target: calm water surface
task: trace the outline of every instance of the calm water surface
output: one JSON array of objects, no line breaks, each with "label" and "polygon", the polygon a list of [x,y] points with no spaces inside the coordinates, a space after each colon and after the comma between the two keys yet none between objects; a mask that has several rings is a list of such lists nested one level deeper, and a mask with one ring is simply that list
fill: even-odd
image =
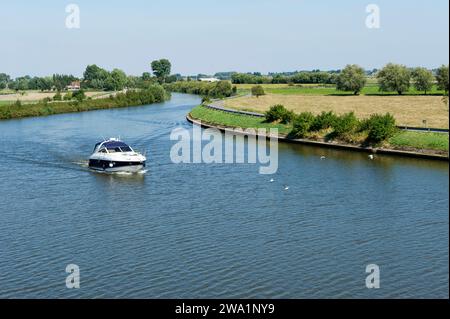
[{"label": "calm water surface", "polygon": [[[449,194],[449,163],[381,156],[372,162],[363,154],[290,145],[280,145],[279,170],[271,184],[268,176],[259,175],[256,165],[177,165],[171,163],[169,153],[173,143],[168,137],[175,127],[192,128],[184,119],[188,111],[200,102],[196,96],[174,95],[170,102],[158,105],[0,122],[0,155],[2,170],[0,182],[0,298],[85,298],[108,297],[145,298],[386,298],[449,298]],[[92,173],[85,168],[86,159],[101,137],[119,136],[139,150],[146,150],[149,157],[149,172],[136,176],[117,176]],[[81,290],[68,290],[65,286],[65,267],[72,262],[81,267]],[[368,290],[365,286],[365,267],[373,262],[381,267],[381,290]],[[320,161],[323,154],[328,160]]]}]

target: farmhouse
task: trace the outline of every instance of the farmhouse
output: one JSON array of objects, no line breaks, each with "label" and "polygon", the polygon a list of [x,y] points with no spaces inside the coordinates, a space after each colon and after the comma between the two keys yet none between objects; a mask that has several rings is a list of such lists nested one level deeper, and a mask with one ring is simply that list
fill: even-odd
[{"label": "farmhouse", "polygon": [[74,82],[70,82],[72,83],[66,87],[67,90],[72,91],[76,91],[80,90],[81,86],[81,85],[80,81],[72,81]]}]

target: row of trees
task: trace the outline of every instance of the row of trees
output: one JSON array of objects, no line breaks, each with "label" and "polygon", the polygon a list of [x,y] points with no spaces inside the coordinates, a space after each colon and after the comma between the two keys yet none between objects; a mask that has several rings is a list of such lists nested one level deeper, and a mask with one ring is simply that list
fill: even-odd
[{"label": "row of trees", "polygon": [[276,74],[272,76],[265,76],[258,73],[235,73],[231,75],[231,80],[233,84],[287,84],[291,83],[296,84],[336,84],[337,75],[336,73],[332,73],[320,71],[312,71],[310,72],[300,72],[292,75],[288,75]]},{"label": "row of trees", "polygon": [[[449,69],[448,65],[444,65],[437,69],[435,76],[432,71],[422,67],[410,69],[403,65],[394,64],[390,63],[377,73],[376,78],[377,78],[380,91],[385,92],[396,92],[401,95],[409,90],[412,84],[418,92],[420,91],[426,94],[434,88],[432,87],[436,84],[438,89],[444,91],[447,96],[449,88]],[[338,90],[352,92],[356,95],[360,93],[367,83],[367,77],[364,69],[357,65],[349,65],[337,76],[336,86]]]},{"label": "row of trees", "polygon": [[123,71],[116,68],[110,72],[94,64],[87,66],[83,74],[83,80],[71,75],[56,74],[48,77],[33,77],[27,76],[19,77],[13,80],[8,74],[0,73],[0,89],[9,89],[18,91],[33,90],[49,91],[51,90],[62,91],[74,81],[80,81],[82,89],[88,89],[112,91],[119,91],[125,88],[146,88],[155,83],[168,83],[177,81],[181,77],[178,75],[171,75],[171,64],[169,60],[165,59],[152,61],[151,66],[153,75],[149,72],[145,72],[140,76],[129,76]]},{"label": "row of trees", "polygon": [[[235,84],[276,84],[281,83],[304,84],[336,84],[337,89],[343,91],[352,92],[356,95],[360,93],[367,83],[368,77],[367,71],[358,65],[348,65],[342,71],[330,73],[319,71],[305,72],[301,72],[291,75],[284,75],[276,74],[272,76],[264,76],[259,73],[248,74],[236,73],[232,75],[232,82]],[[422,67],[412,69],[402,65],[394,64],[390,63],[383,68],[374,73],[378,82],[380,91],[385,92],[396,92],[401,95],[406,92],[413,86],[417,90],[426,94],[433,89],[434,84],[440,90],[444,91],[446,95],[448,94],[449,82],[448,77],[449,69],[448,65],[444,65],[437,69],[432,71]],[[263,94],[253,94],[257,96]]]}]

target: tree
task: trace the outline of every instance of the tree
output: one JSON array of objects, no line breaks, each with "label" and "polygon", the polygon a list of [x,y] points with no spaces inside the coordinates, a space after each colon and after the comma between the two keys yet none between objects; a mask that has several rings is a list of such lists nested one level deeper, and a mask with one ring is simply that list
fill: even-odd
[{"label": "tree", "polygon": [[364,69],[357,65],[347,65],[343,71],[339,75],[337,79],[337,90],[345,91],[349,91],[354,93],[354,95],[358,95],[365,86],[367,81],[366,74]]},{"label": "tree", "polygon": [[109,75],[105,83],[105,89],[111,91],[119,91],[123,90],[128,80],[127,75],[123,71],[118,69],[114,69]]},{"label": "tree", "polygon": [[0,89],[5,89],[8,85],[8,84],[10,81],[11,80],[9,75],[8,75],[4,73],[0,73]]},{"label": "tree", "polygon": [[214,84],[208,95],[211,97],[217,98],[221,98],[230,97],[233,93],[233,89],[231,83],[227,81],[221,81]]},{"label": "tree", "polygon": [[94,88],[97,89],[103,89],[106,81],[107,81],[110,75],[109,72],[101,68],[96,65],[88,65],[83,75],[84,79],[86,82],[88,87]]},{"label": "tree", "polygon": [[170,75],[171,71],[171,64],[169,60],[165,59],[160,59],[162,60],[156,60],[151,63],[151,67],[155,76],[157,77],[161,84],[165,82],[165,78]]},{"label": "tree", "polygon": [[439,91],[440,90],[444,90],[446,96],[447,94],[448,96],[449,88],[449,66],[447,65],[442,65],[437,71],[436,78]]},{"label": "tree", "polygon": [[151,73],[148,72],[144,72],[142,75],[142,80],[145,81],[150,81],[152,77]]},{"label": "tree", "polygon": [[433,84],[434,78],[432,72],[425,68],[420,67],[415,69],[412,73],[412,77],[414,82],[414,87],[419,91],[423,91],[425,94],[433,88]]},{"label": "tree", "polygon": [[406,66],[394,64],[390,63],[383,68],[377,75],[377,77],[380,89],[383,92],[394,91],[401,95],[406,91],[408,91],[410,86],[411,73]]},{"label": "tree", "polygon": [[257,85],[257,86],[252,87],[251,91],[253,96],[256,96],[258,99],[260,95],[261,96],[265,95],[265,93],[264,89],[261,85]]}]

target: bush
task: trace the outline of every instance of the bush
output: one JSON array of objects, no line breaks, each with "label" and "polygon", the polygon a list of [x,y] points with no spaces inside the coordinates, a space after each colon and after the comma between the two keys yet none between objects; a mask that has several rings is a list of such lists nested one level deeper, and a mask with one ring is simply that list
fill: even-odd
[{"label": "bush", "polygon": [[280,123],[284,124],[288,124],[294,121],[296,114],[292,111],[285,110],[285,111],[281,116]]},{"label": "bush", "polygon": [[68,101],[72,99],[72,92],[69,92],[65,94],[63,99],[66,101]]},{"label": "bush", "polygon": [[62,96],[60,92],[59,91],[54,95],[53,100],[56,101],[60,101],[62,100]]},{"label": "bush", "polygon": [[264,89],[261,85],[257,85],[257,86],[252,87],[251,91],[252,95],[257,97],[265,95],[265,93]]},{"label": "bush", "polygon": [[168,91],[206,96],[212,98],[224,98],[232,96],[236,91],[229,82],[223,81],[212,83],[192,81],[181,81],[179,82],[164,84],[164,88]]},{"label": "bush", "polygon": [[72,99],[76,99],[76,100],[81,102],[82,101],[86,99],[86,94],[85,96],[84,90],[80,90],[73,92],[72,97]]},{"label": "bush", "polygon": [[214,98],[224,98],[229,97],[233,95],[233,89],[231,83],[227,81],[219,81],[221,82],[214,83],[211,90],[210,89],[209,95]]},{"label": "bush", "polygon": [[311,131],[319,131],[330,128],[334,126],[337,120],[337,115],[332,112],[322,112],[321,114],[316,117],[311,127]]},{"label": "bush", "polygon": [[380,115],[376,114],[371,116],[367,121],[367,127],[369,131],[367,141],[370,143],[376,143],[374,144],[380,143],[390,138],[395,135],[397,128],[395,118],[390,114],[388,113],[384,115]]},{"label": "bush", "polygon": [[293,128],[290,135],[295,138],[304,138],[310,130],[312,125],[314,122],[315,118],[313,114],[309,112],[304,112],[295,117],[295,118],[293,122]]},{"label": "bush", "polygon": [[334,134],[338,137],[343,137],[355,131],[358,127],[360,123],[359,122],[354,113],[355,112],[351,112],[349,113],[348,113],[338,117],[335,122],[333,126],[334,130]]},{"label": "bush", "polygon": [[271,123],[277,121],[282,120],[285,113],[289,111],[282,105],[280,104],[272,106],[266,113],[265,111],[265,116],[266,122]]},{"label": "bush", "polygon": [[207,96],[202,96],[202,104],[207,105],[211,103],[211,99]]}]

